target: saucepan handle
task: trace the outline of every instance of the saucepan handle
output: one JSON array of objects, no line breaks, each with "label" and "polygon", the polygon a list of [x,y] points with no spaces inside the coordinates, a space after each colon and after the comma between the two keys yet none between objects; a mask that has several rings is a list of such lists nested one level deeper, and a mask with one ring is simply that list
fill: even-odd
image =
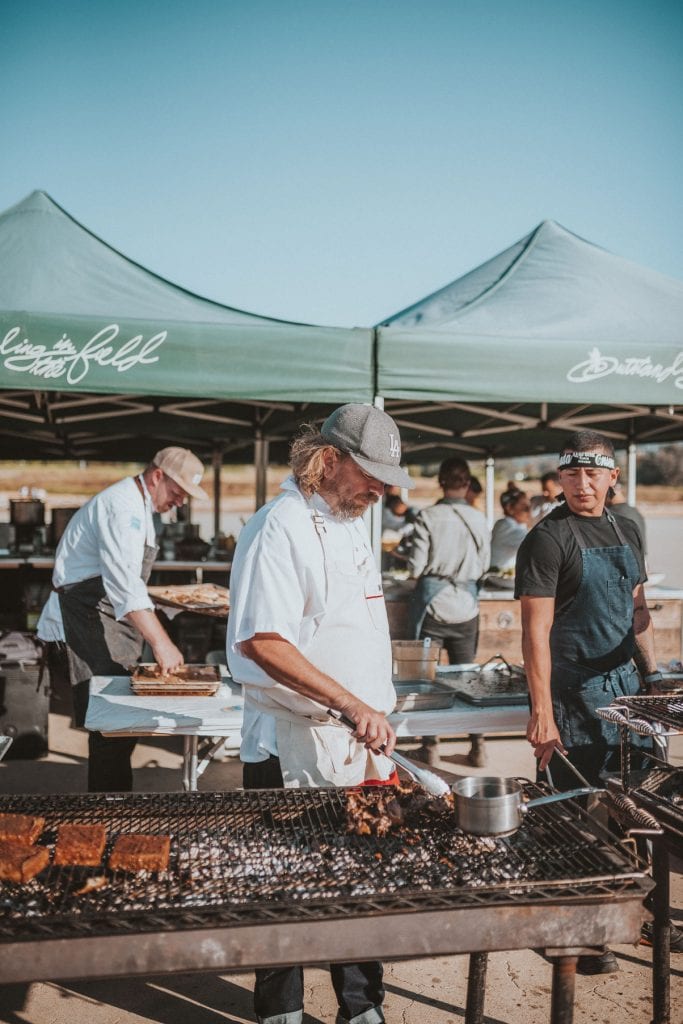
[{"label": "saucepan handle", "polygon": [[524,812],[529,809],[535,807],[577,797],[605,793],[605,789],[590,787],[583,787],[533,799],[527,802],[522,802],[520,806],[521,811]]}]

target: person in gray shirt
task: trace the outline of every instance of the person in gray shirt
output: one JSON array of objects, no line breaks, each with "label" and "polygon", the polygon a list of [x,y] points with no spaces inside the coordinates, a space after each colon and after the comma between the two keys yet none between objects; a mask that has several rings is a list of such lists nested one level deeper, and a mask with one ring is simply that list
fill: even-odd
[{"label": "person in gray shirt", "polygon": [[608,493],[605,504],[615,515],[630,519],[638,528],[643,544],[643,554],[647,556],[646,531],[645,519],[639,510],[634,506],[627,503],[621,483],[617,482],[611,489],[612,493]]},{"label": "person in gray shirt", "polygon": [[[411,576],[417,579],[412,606],[413,635],[416,639],[430,637],[441,641],[452,664],[470,663],[475,660],[479,628],[478,582],[488,568],[490,560],[490,534],[485,515],[467,503],[466,496],[470,480],[470,471],[466,461],[458,457],[450,457],[441,464],[438,480],[444,495],[437,503],[423,510],[417,515],[408,565]],[[481,737],[472,736],[471,764],[485,764]]]}]

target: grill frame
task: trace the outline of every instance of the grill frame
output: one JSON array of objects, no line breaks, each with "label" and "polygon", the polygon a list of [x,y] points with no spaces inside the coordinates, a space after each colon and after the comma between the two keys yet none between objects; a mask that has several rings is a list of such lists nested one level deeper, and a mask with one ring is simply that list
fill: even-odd
[{"label": "grill frame", "polygon": [[[641,903],[651,884],[638,864],[574,803],[535,809],[525,817],[542,837],[550,828],[583,841],[583,876],[530,881],[519,877],[511,882],[443,889],[293,901],[265,899],[258,903],[212,905],[82,914],[76,918],[57,913],[21,919],[21,927],[0,917],[0,982],[157,973],[178,970],[234,969],[269,965],[415,956],[544,946],[555,947],[635,941],[645,914]],[[96,794],[72,797],[0,797],[0,810],[40,814],[49,800],[47,837],[56,820],[88,820],[82,808],[100,820],[103,806],[114,813],[125,831],[140,830],[140,812],[154,803],[177,808],[180,813],[258,805],[261,814],[283,807],[319,816],[322,807],[344,798],[340,790],[252,791],[247,793],[129,794]],[[588,870],[595,850],[608,861],[608,870]],[[524,841],[523,828],[521,837],[494,841],[506,846]],[[541,791],[527,782],[529,796]],[[330,826],[322,815],[319,824],[324,831]],[[89,875],[98,869],[78,869]]]}]

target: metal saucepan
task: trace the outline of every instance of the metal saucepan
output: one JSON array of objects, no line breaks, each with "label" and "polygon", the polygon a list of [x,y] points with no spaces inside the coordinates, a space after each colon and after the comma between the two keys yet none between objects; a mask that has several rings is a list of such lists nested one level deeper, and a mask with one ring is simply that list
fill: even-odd
[{"label": "metal saucepan", "polygon": [[581,796],[604,792],[590,786],[553,794],[528,801],[524,801],[522,786],[514,779],[499,777],[482,777],[468,776],[457,781],[452,787],[455,800],[455,812],[458,825],[462,830],[471,834],[501,836],[512,834],[521,826],[525,812],[534,807]]}]

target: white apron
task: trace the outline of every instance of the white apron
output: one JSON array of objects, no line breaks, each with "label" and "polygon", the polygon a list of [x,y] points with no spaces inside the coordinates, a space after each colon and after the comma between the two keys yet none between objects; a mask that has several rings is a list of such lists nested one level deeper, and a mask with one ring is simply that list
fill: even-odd
[{"label": "white apron", "polygon": [[[310,662],[376,710],[388,714],[394,709],[396,697],[392,682],[391,644],[381,577],[367,541],[361,552],[340,562],[335,560],[327,544],[324,517],[312,509],[312,523],[322,548],[326,579],[326,609],[310,644],[300,651]],[[327,718],[325,707],[279,684],[260,693],[257,709],[275,716],[278,752],[285,788],[355,786],[368,779],[386,780],[393,772],[393,764],[385,756],[372,753],[353,737],[349,730]]]}]

